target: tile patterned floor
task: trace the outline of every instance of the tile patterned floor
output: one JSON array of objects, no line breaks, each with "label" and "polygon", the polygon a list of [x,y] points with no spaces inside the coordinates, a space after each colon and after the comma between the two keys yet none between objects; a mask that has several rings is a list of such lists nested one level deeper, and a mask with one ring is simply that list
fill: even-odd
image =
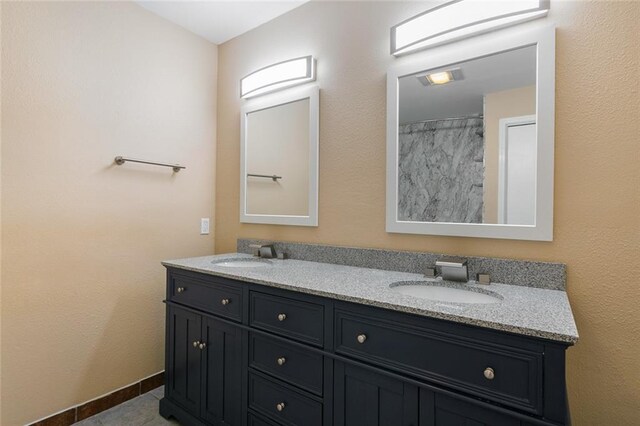
[{"label": "tile patterned floor", "polygon": [[162,426],[170,425],[173,426],[179,426],[179,423],[174,420],[165,420],[159,413],[159,401],[164,395],[164,387],[159,387],[149,392],[80,422],[74,424],[74,426]]}]

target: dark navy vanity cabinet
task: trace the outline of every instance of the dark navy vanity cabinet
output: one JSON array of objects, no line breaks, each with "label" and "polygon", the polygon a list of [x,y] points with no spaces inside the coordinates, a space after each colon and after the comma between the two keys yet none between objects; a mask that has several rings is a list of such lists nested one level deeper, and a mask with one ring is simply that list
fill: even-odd
[{"label": "dark navy vanity cabinet", "polygon": [[175,417],[183,425],[284,426],[453,426],[472,425],[503,426],[562,425],[569,424],[566,400],[565,355],[567,344],[517,335],[294,292],[168,267],[166,306],[166,379],[165,396],[160,403],[160,413],[166,417]]},{"label": "dark navy vanity cabinet", "polygon": [[167,311],[168,324],[167,353],[168,364],[172,366],[166,369],[166,397],[180,406],[193,415],[213,424],[232,425],[241,424],[242,408],[241,404],[242,376],[241,350],[242,346],[241,330],[210,317],[200,315],[170,304]]}]

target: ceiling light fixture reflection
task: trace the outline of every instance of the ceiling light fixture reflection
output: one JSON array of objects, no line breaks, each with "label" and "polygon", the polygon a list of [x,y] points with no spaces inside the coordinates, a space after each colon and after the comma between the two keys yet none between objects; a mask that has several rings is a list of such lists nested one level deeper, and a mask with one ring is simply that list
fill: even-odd
[{"label": "ceiling light fixture reflection", "polygon": [[292,59],[274,64],[260,69],[252,73],[241,79],[240,84],[240,94],[241,98],[248,98],[261,95],[278,90],[316,80],[315,59],[310,55],[308,56]]},{"label": "ceiling light fixture reflection", "polygon": [[539,18],[547,15],[550,5],[550,0],[454,0],[433,8],[400,23],[391,28],[391,53],[397,56],[417,50],[435,46],[451,42],[474,35],[513,25],[517,23]]},{"label": "ceiling light fixture reflection", "polygon": [[426,78],[430,84],[434,85],[438,85],[450,83],[452,80],[453,82],[453,77],[451,73],[447,71],[443,71],[445,72],[441,72],[427,75]]},{"label": "ceiling light fixture reflection", "polygon": [[442,85],[450,83],[454,81],[459,81],[464,79],[463,73],[460,68],[453,68],[455,69],[443,70],[426,74],[421,74],[417,76],[418,80],[424,85],[427,86]]}]

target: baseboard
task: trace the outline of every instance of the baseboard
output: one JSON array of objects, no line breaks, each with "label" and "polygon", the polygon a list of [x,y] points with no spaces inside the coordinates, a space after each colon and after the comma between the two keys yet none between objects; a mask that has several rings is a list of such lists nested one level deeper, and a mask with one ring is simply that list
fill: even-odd
[{"label": "baseboard", "polygon": [[92,416],[134,398],[150,391],[164,384],[164,371],[146,377],[141,380],[118,389],[89,401],[74,406],[29,424],[29,426],[68,426]]}]

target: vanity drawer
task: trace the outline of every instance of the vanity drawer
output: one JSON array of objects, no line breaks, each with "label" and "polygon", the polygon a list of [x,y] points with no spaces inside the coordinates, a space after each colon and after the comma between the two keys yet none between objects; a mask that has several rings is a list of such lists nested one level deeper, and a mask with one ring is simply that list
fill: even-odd
[{"label": "vanity drawer", "polygon": [[542,409],[542,354],[514,347],[462,337],[425,327],[421,328],[399,321],[391,321],[362,316],[345,311],[336,310],[336,352],[430,380],[437,383],[453,387],[481,397],[539,414]]},{"label": "vanity drawer", "polygon": [[259,416],[252,414],[254,413],[249,413],[248,416],[248,425],[251,426],[277,426],[277,424],[267,420]]},{"label": "vanity drawer", "polygon": [[283,386],[272,381],[261,375],[254,373],[250,373],[249,380],[249,408],[257,412],[271,418],[284,425],[299,426],[322,426],[322,414],[323,406],[321,402],[316,400],[290,388]]},{"label": "vanity drawer", "polygon": [[255,334],[250,335],[249,365],[253,368],[272,375],[279,379],[321,396],[323,389],[323,356],[319,354],[267,337]]},{"label": "vanity drawer", "polygon": [[251,291],[250,296],[250,325],[254,327],[292,338],[307,343],[322,347],[323,343],[324,305]]},{"label": "vanity drawer", "polygon": [[210,278],[202,275],[195,276],[188,274],[172,273],[168,289],[168,297],[171,301],[196,308],[241,322],[242,314],[242,288],[238,285],[223,281],[215,277]]}]

